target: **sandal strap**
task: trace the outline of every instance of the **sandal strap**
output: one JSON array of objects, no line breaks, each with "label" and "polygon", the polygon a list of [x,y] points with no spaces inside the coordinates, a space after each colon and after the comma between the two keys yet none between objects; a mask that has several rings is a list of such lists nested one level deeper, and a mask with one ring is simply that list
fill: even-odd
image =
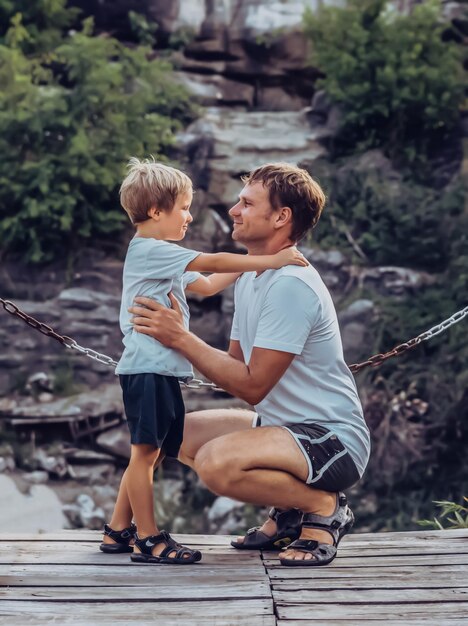
[{"label": "sandal strap", "polygon": [[288,546],[282,549],[285,550],[296,549],[305,552],[312,552],[316,550],[319,545],[319,541],[313,540],[297,539]]},{"label": "sandal strap", "polygon": [[113,530],[108,524],[105,524],[104,529],[104,535],[108,536],[112,539],[119,544],[128,545],[131,540],[135,538],[137,530],[136,526],[132,523],[130,526],[120,531]]},{"label": "sandal strap", "polygon": [[277,526],[277,533],[280,534],[289,529],[300,528],[302,521],[302,513],[300,510],[293,508],[284,510],[272,507],[268,514],[269,518],[276,522]]},{"label": "sandal strap", "polygon": [[253,545],[252,546],[257,544],[259,540],[264,542],[266,541],[270,541],[272,538],[261,531],[259,526],[248,530],[245,535],[243,544],[247,546]]},{"label": "sandal strap", "polygon": [[317,562],[327,561],[328,562],[337,554],[337,548],[332,545],[321,543],[315,540],[310,540],[298,539],[282,550],[284,551],[292,549],[298,550],[298,551],[312,554],[314,558]]},{"label": "sandal strap", "polygon": [[165,543],[162,533],[158,535],[153,535],[142,538],[137,537],[135,541],[135,545],[137,546],[141,553],[148,555],[152,555],[152,551],[155,545],[159,543]]},{"label": "sandal strap", "polygon": [[[165,546],[157,556],[157,558],[177,559],[181,559],[186,556],[193,557],[198,551],[182,545],[173,539],[169,533],[163,530],[160,534],[137,539],[134,543],[142,553],[148,555],[152,555],[152,551],[155,545],[163,543]],[[175,551],[175,555],[169,556]]]},{"label": "sandal strap", "polygon": [[347,500],[345,494],[340,493],[337,497],[337,501],[335,510],[333,514],[329,516],[323,516],[312,513],[304,513],[302,523],[304,528],[316,529],[326,531],[332,536],[335,546],[337,545],[346,526],[350,524],[351,520],[353,519],[352,514],[347,504]]}]

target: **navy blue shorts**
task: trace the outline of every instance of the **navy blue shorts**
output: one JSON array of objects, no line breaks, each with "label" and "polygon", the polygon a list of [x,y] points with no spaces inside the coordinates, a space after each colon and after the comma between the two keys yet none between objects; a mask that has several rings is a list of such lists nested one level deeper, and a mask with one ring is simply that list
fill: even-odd
[{"label": "navy blue shorts", "polygon": [[123,392],[123,401],[132,444],[148,444],[163,450],[167,456],[177,458],[183,437],[185,409],[178,378],[159,374],[146,373],[142,374],[119,375],[120,382]]}]

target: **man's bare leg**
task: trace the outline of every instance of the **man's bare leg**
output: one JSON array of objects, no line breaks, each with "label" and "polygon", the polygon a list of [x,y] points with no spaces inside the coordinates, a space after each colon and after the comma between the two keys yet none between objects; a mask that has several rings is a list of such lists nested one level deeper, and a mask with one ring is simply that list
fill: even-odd
[{"label": "man's bare leg", "polygon": [[[305,482],[308,474],[308,467],[305,459],[294,440],[284,429],[276,427],[263,427],[247,431],[239,431],[220,436],[207,442],[199,448],[194,460],[194,467],[201,478],[213,492],[242,501],[260,505],[275,506],[282,509],[297,508],[303,511],[328,516],[334,512],[336,504],[336,494],[310,488]],[[315,529],[303,529],[301,539],[314,539],[322,543],[332,544],[331,534]],[[281,554],[284,558],[311,559],[312,555],[291,549]]]},{"label": "man's bare leg", "polygon": [[185,422],[183,440],[179,455],[179,460],[183,463],[193,468],[194,460],[200,448],[208,442],[214,439],[227,434],[251,429],[253,420],[256,414],[252,411],[243,409],[213,409],[188,413],[185,417]]}]

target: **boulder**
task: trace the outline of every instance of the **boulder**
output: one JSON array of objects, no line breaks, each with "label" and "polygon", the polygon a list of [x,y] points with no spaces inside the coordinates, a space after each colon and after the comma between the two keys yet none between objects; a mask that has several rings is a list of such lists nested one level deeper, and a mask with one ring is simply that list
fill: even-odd
[{"label": "boulder", "polygon": [[[178,143],[191,162],[196,162],[197,172],[204,171],[205,199],[205,206],[210,206],[227,211],[235,201],[241,188],[240,175],[266,162],[283,161],[297,164],[305,159],[312,160],[323,156],[326,151],[317,141],[314,131],[310,127],[303,112],[248,112],[209,108],[201,118],[197,120],[178,136]],[[205,149],[209,141],[209,150]]]},{"label": "boulder", "polygon": [[245,504],[220,495],[213,503],[208,512],[208,520],[210,524],[210,530],[215,533],[222,534],[233,534],[237,529],[245,524],[244,508]]},{"label": "boulder", "polygon": [[55,531],[66,527],[67,521],[62,511],[62,505],[58,497],[53,490],[44,485],[33,485],[26,494],[21,493],[16,486],[15,482],[8,476],[0,475],[0,490],[1,496],[0,519],[0,532],[34,533]]},{"label": "boulder", "polygon": [[97,507],[92,497],[87,494],[83,493],[76,497],[75,504],[67,505],[63,506],[63,511],[69,520],[73,527],[82,528],[86,528],[94,530],[101,530],[106,520],[105,513],[101,507]]},{"label": "boulder", "polygon": [[217,106],[222,105],[252,107],[254,100],[254,87],[249,84],[227,79],[221,76],[213,74],[200,74],[185,72],[178,72],[176,75],[177,80],[187,88],[194,96],[199,103],[205,106]]},{"label": "boulder", "polygon": [[96,442],[104,451],[108,452],[117,457],[128,459],[130,456],[130,438],[127,425],[126,423],[106,431],[102,433],[97,437]]}]

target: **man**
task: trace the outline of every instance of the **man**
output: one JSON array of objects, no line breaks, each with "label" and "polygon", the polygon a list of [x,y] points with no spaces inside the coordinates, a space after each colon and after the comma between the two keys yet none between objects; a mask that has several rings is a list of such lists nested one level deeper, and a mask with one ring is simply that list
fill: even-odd
[{"label": "man", "polygon": [[[327,289],[312,266],[302,268],[289,266],[281,269],[241,275],[236,285],[234,321],[228,353],[214,349],[184,328],[177,301],[172,297],[172,310],[144,298],[138,298],[137,303],[149,308],[132,307],[135,329],[151,336],[182,354],[204,375],[229,392],[255,406],[256,413],[244,410],[221,410],[201,411],[187,415],[180,460],[194,468],[206,485],[215,493],[253,504],[273,506],[269,520],[232,544],[239,549],[273,549],[292,542],[279,556],[283,565],[322,565],[333,561],[341,538],[352,526],[354,518],[341,491],[358,481],[364,471],[369,455],[369,433],[364,421],[354,380],[344,361],[335,310]],[[305,170],[283,163],[263,165],[243,179],[245,185],[236,204],[229,212],[234,224],[233,239],[245,245],[249,254],[272,254],[300,240],[317,223],[325,202],[323,191]]]}]

